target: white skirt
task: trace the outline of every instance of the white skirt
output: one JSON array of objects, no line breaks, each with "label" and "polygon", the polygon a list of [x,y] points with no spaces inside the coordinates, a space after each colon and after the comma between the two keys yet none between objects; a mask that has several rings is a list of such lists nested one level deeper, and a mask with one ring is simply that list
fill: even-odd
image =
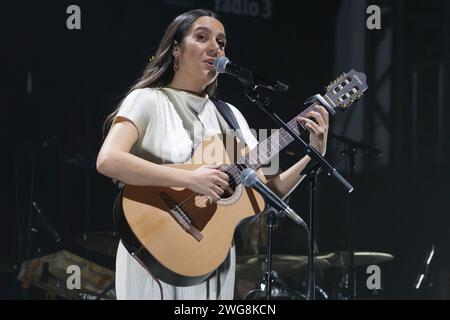
[{"label": "white skirt", "polygon": [[[213,275],[203,282],[197,285],[186,287],[177,287],[160,281],[162,288],[164,300],[233,300],[234,289],[236,260],[235,253],[235,247],[231,246],[229,258],[225,261]],[[117,300],[161,300],[161,291],[159,285],[153,278],[141,265],[137,260],[130,255],[124,246],[120,243],[117,251],[115,280]],[[217,289],[219,282],[219,291]]]}]

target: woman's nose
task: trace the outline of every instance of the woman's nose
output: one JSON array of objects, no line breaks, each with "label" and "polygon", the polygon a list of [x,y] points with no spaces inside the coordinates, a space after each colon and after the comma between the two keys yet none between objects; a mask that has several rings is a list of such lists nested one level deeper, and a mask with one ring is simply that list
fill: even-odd
[{"label": "woman's nose", "polygon": [[209,49],[208,54],[211,56],[217,56],[220,50],[220,47],[217,43],[212,45],[211,46]]}]

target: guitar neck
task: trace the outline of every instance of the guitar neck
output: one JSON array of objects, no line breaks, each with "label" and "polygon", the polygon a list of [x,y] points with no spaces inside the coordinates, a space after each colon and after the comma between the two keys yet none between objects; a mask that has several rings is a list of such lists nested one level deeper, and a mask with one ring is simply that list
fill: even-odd
[{"label": "guitar neck", "polygon": [[[261,142],[246,154],[244,160],[246,167],[257,170],[262,166],[270,162],[273,157],[274,157],[291,143],[295,140],[284,128],[280,128],[272,133],[271,136]],[[316,104],[313,104],[291,120],[287,124],[290,129],[298,135],[303,134],[306,130],[298,124],[297,117],[304,117],[309,111],[313,109]]]},{"label": "guitar neck", "polygon": [[[294,139],[283,127],[273,132],[271,136],[261,142],[253,149],[249,151],[236,163],[231,165],[227,170],[235,176],[236,184],[240,183],[239,173],[241,172],[243,165],[256,171],[261,167],[267,164],[280,152],[291,143]],[[334,109],[346,109],[356,101],[360,99],[364,93],[368,88],[366,81],[367,78],[365,74],[351,69],[348,73],[344,73],[326,87],[326,93],[322,96],[329,105]],[[297,120],[298,117],[305,117],[307,113],[317,105],[317,102],[309,107],[286,124],[296,135],[301,135],[307,131]]]}]

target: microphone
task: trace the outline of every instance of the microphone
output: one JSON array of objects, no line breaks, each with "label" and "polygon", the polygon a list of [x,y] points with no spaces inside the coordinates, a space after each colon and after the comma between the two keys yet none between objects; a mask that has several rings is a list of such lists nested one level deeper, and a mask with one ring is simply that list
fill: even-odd
[{"label": "microphone", "polygon": [[259,179],[256,172],[250,168],[246,168],[241,172],[240,177],[241,181],[244,185],[244,186],[253,188],[257,191],[268,201],[271,206],[287,215],[291,219],[298,224],[306,228],[307,226],[303,219],[296,214],[289,206],[272,191]]},{"label": "microphone", "polygon": [[218,58],[214,60],[213,65],[217,73],[226,73],[236,77],[244,84],[256,86],[260,86],[264,87],[273,91],[280,91],[285,92],[288,90],[289,86],[279,81],[275,81],[269,80],[257,75],[253,75],[251,71],[234,63],[230,61],[227,57],[223,56]]}]

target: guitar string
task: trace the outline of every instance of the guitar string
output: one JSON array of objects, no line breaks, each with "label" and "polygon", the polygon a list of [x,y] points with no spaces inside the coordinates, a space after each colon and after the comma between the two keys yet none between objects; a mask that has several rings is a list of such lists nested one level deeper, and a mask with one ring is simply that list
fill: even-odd
[{"label": "guitar string", "polygon": [[[177,206],[184,211],[194,206],[199,207],[203,206],[210,201],[208,196],[197,194],[192,195],[186,199]],[[275,134],[282,138],[284,142],[288,144],[288,143],[292,142],[293,138],[291,137],[289,133],[281,128]],[[307,113],[314,108],[315,104],[313,104],[306,109],[288,123],[288,126],[292,129],[293,124],[297,123],[296,117],[303,116]],[[229,182],[229,185],[237,181],[236,180],[232,178]],[[197,202],[195,200],[196,197],[200,197]],[[265,141],[273,137],[273,135],[268,138]],[[292,140],[287,141],[286,137]],[[243,171],[238,170],[239,174]],[[300,132],[300,129],[299,134],[307,131]],[[264,141],[260,143],[262,145]],[[264,164],[264,160],[262,164]]]},{"label": "guitar string", "polygon": [[[177,206],[182,210],[186,210],[192,206],[201,207],[210,201],[208,196],[201,195],[196,204],[195,198],[199,196],[198,192],[197,194],[192,195],[186,199],[181,203]],[[231,168],[234,172],[229,172],[233,174],[239,173],[238,178],[234,179],[234,174],[229,181],[229,185],[237,181],[239,177],[243,170],[242,171],[235,167],[232,166],[239,166],[245,169],[243,165],[237,163],[229,166],[227,169]],[[278,132],[274,134],[280,133],[278,135],[286,144],[288,141],[286,138],[286,134],[291,138],[289,134],[288,135],[286,131]],[[254,159],[252,154],[249,160],[249,163],[253,163],[255,160],[259,160],[259,157],[257,155],[257,159]],[[291,125],[297,120],[293,119],[287,124]],[[270,158],[262,162],[263,165]],[[245,163],[246,168],[248,163]],[[232,169],[237,169],[237,172]],[[278,142],[278,148],[280,145]],[[257,161],[256,164],[260,164]],[[236,186],[237,187],[238,183]]]},{"label": "guitar string", "polygon": [[[197,207],[201,207],[205,204],[210,201],[208,196],[196,193],[188,198],[180,204],[178,206],[180,209],[185,210],[193,206]],[[232,177],[229,181],[229,185],[230,185],[235,182],[237,182],[236,187],[241,183],[237,181],[239,179],[234,179],[234,176],[239,177],[239,175],[242,171],[235,167],[240,165],[243,170],[244,168],[245,170],[244,165],[238,164],[234,164],[229,166],[225,172],[229,172],[233,178]],[[195,198],[199,196],[198,203],[196,203]],[[195,201],[190,201],[191,199]],[[236,173],[239,172],[239,174]],[[232,170],[227,170],[230,169]]]},{"label": "guitar string", "polygon": [[[181,203],[178,206],[180,209],[185,210],[189,207],[193,205],[200,206],[202,206],[210,200],[207,196],[200,196],[200,198],[198,204],[195,203],[195,198],[199,195],[198,193],[193,195],[186,199]],[[286,136],[287,132],[285,131],[280,132],[279,130],[276,134],[279,133],[278,136],[282,138],[285,143],[288,143]],[[254,162],[252,161],[259,160],[259,158],[256,152],[256,155],[257,159],[253,159],[253,154],[251,155],[249,164]],[[237,179],[234,179],[234,174],[233,177],[229,182],[229,185],[235,182],[237,182]],[[296,122],[295,118],[287,124],[291,125]],[[233,165],[238,165],[242,167],[243,169],[243,166],[239,164],[234,164],[229,166],[229,168],[233,168]],[[264,163],[271,158],[262,161],[262,165]],[[238,168],[237,171],[239,173],[238,177],[242,171],[241,172]],[[264,145],[264,140],[263,142],[258,145]],[[257,161],[254,163],[259,164]],[[280,146],[279,142],[277,146]],[[236,173],[236,171],[235,171],[231,173]],[[291,138],[289,134],[288,137],[290,137]],[[265,144],[267,145],[267,141]],[[190,201],[190,200],[194,200],[194,201]],[[266,151],[268,151],[267,148]],[[251,153],[253,152],[252,150]]]},{"label": "guitar string", "polygon": [[[210,201],[208,196],[202,195],[197,193],[189,197],[177,206],[184,211],[193,206],[202,206],[206,204],[206,203]],[[287,144],[291,143],[293,139],[288,132],[281,128],[275,133]],[[300,114],[288,122],[288,126],[295,131],[295,128],[291,128],[297,121],[297,117],[306,115],[311,109],[313,109],[316,104],[313,104],[300,113]],[[229,185],[237,181],[233,178],[229,180]],[[200,199],[198,199],[198,203],[197,205],[194,199],[200,195]],[[263,164],[271,158],[262,161],[262,165]],[[302,134],[307,131],[302,132],[299,130],[298,134]],[[269,138],[272,139],[273,135],[265,140],[266,142]],[[263,145],[264,141],[259,144],[259,145]],[[239,174],[243,171],[238,170]],[[286,140],[290,138],[290,141]],[[280,146],[279,142],[277,146]],[[255,160],[254,158],[250,160]],[[267,145],[267,142],[264,144]],[[259,160],[259,157],[256,158]],[[258,162],[255,163],[258,164]],[[236,165],[238,164],[233,164]]]},{"label": "guitar string", "polygon": [[[189,197],[177,206],[182,210],[186,210],[192,206],[199,207],[204,205],[210,201],[208,196],[200,195],[198,193]],[[290,143],[293,139],[285,130],[281,131],[280,130],[275,133],[286,143]],[[289,122],[288,123],[289,127],[290,127],[297,122],[296,117]],[[309,111],[314,105],[304,110],[299,116],[301,116]],[[233,178],[229,180],[229,185],[237,181]],[[200,197],[196,204],[195,198],[199,196]],[[263,164],[271,158],[265,160],[262,164]],[[238,169],[239,175],[242,171]],[[259,144],[263,145],[264,141]],[[239,164],[234,164],[229,167],[232,167],[233,165],[237,165]],[[291,141],[286,140],[291,138]],[[273,135],[270,137],[269,138],[273,138]],[[301,134],[303,132],[298,132]],[[256,159],[251,159],[254,160]]]},{"label": "guitar string", "polygon": [[[179,204],[178,206],[181,210],[185,210],[193,206],[202,206],[206,204],[206,203],[210,201],[208,196],[197,194],[192,195]],[[292,129],[293,124],[297,123],[297,118],[306,114],[314,108],[317,104],[313,104],[307,108],[289,122],[288,121],[288,126]],[[286,131],[281,128],[275,134],[279,133],[278,136],[282,138],[284,142],[288,143],[292,142],[293,138]],[[236,182],[237,179],[231,178],[229,184]],[[197,205],[194,198],[201,196]],[[292,140],[288,142],[285,137],[287,137]],[[304,133],[299,130],[299,134]],[[240,174],[242,171],[237,170]],[[266,140],[272,137],[267,138]]]},{"label": "guitar string", "polygon": [[[186,199],[177,206],[184,211],[193,206],[200,207],[204,205],[210,201],[208,196],[203,195],[203,196],[200,195],[199,203],[197,205],[195,199],[199,194],[197,193],[192,195]],[[292,125],[297,122],[297,118],[300,116],[305,117],[303,116],[317,105],[314,103],[303,111],[297,116],[288,122],[288,126],[292,129]],[[284,128],[280,128],[277,132],[284,141],[290,143],[294,139],[285,130],[281,131]],[[237,182],[237,178],[236,180],[232,178],[229,183],[229,185],[232,183]],[[289,142],[285,139],[286,133],[288,138],[293,139]],[[303,134],[299,129],[299,135]],[[238,169],[239,175],[242,171]],[[231,167],[238,164],[234,164],[229,166]],[[272,136],[264,140],[271,138]]]}]

